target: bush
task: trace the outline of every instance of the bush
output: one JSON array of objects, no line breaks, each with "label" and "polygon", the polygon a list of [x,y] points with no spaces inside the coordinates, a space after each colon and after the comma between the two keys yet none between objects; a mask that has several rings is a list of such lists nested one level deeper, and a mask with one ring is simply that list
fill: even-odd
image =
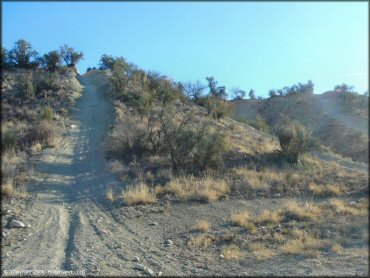
[{"label": "bush", "polygon": [[54,72],[44,72],[37,75],[36,82],[37,90],[37,94],[39,94],[43,91],[59,91],[62,87],[62,82],[60,77],[58,73]]},{"label": "bush", "polygon": [[266,120],[262,116],[258,115],[257,115],[254,121],[249,122],[249,125],[253,127],[258,130],[268,133],[269,133],[270,129],[270,128]]},{"label": "bush", "polygon": [[211,167],[218,168],[222,166],[223,164],[222,156],[227,147],[226,142],[222,136],[206,129],[205,124],[201,126],[195,123],[194,116],[191,111],[180,119],[176,119],[173,117],[173,113],[170,109],[163,112],[159,115],[160,125],[160,131],[163,136],[163,149],[168,150],[172,165],[172,169],[175,171],[192,169],[193,171],[202,170]]},{"label": "bush", "polygon": [[208,96],[201,100],[199,101],[204,104],[204,105],[207,110],[207,115],[211,115],[213,118],[217,120],[225,117],[231,113],[232,107],[228,101],[219,98],[214,96],[208,95]]},{"label": "bush", "polygon": [[49,121],[53,120],[54,114],[52,108],[49,106],[45,106],[47,107],[44,107],[41,113],[41,119],[44,120]]},{"label": "bush", "polygon": [[194,165],[200,168],[202,171],[208,168],[219,168],[223,167],[223,154],[227,151],[228,147],[227,143],[224,137],[219,134],[207,131],[201,139],[199,143],[197,144],[194,155]]},{"label": "bush", "polygon": [[45,66],[50,70],[54,70],[59,66],[61,62],[61,58],[58,52],[56,51],[51,51],[43,56],[43,62],[44,66]]},{"label": "bush", "polygon": [[55,131],[53,125],[49,122],[45,120],[43,120],[31,126],[26,137],[28,145],[29,144],[40,143],[43,145],[50,145],[53,141],[55,135]]},{"label": "bush", "polygon": [[35,97],[36,87],[36,83],[33,72],[30,72],[25,75],[20,75],[17,79],[15,85],[15,86],[19,93],[20,97],[28,99],[31,99]]},{"label": "bush", "polygon": [[293,121],[286,117],[281,120],[276,129],[276,136],[278,137],[281,148],[282,157],[286,159],[289,163],[299,163],[301,156],[305,153],[313,150],[318,149],[318,145],[316,141],[311,138],[311,132],[305,129],[303,125],[296,121]]}]

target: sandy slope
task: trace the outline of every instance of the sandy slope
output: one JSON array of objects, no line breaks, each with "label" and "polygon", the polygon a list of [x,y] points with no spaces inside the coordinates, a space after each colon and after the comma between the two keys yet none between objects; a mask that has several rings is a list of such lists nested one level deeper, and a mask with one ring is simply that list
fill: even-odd
[{"label": "sandy slope", "polygon": [[[259,212],[265,209],[272,209],[284,203],[285,199],[272,199],[258,198],[250,200],[241,200],[231,198],[211,204],[199,204],[195,203],[166,205],[165,204],[134,208],[122,207],[114,207],[104,200],[105,186],[115,183],[115,179],[107,169],[104,157],[103,140],[113,119],[112,105],[101,89],[103,77],[99,74],[81,78],[81,82],[85,87],[85,91],[79,100],[61,141],[56,148],[45,150],[35,165],[35,182],[29,186],[29,191],[38,196],[27,201],[18,203],[17,219],[29,223],[32,227],[25,229],[6,229],[7,234],[2,243],[2,274],[15,274],[10,271],[34,271],[30,274],[59,274],[51,271],[72,271],[65,274],[121,275],[148,275],[149,271],[141,269],[141,264],[152,270],[154,275],[228,275],[347,275],[366,274],[368,270],[367,255],[360,254],[357,256],[335,255],[329,258],[323,257],[306,259],[282,256],[266,261],[258,261],[252,258],[247,258],[240,261],[227,261],[219,256],[221,250],[203,251],[189,248],[186,243],[194,233],[193,226],[198,219],[207,219],[211,223],[214,230],[229,230],[226,224],[231,214],[246,209]],[[170,238],[174,244],[168,247],[163,242]],[[135,261],[135,256],[139,258],[140,262]],[[120,185],[115,185],[117,191]],[[158,225],[151,225],[154,221]]]}]

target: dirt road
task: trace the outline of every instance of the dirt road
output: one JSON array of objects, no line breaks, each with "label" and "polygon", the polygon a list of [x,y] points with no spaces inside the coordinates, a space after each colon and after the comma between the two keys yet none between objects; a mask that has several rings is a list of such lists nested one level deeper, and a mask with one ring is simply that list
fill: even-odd
[{"label": "dirt road", "polygon": [[[104,155],[103,139],[114,119],[113,106],[104,94],[102,76],[94,75],[80,78],[85,90],[72,114],[64,135],[55,148],[44,150],[35,166],[34,183],[28,186],[28,191],[37,197],[15,205],[19,207],[18,219],[32,226],[25,229],[8,229],[2,243],[2,275],[22,274],[45,275],[65,274],[80,275],[114,275],[127,276],[150,275],[242,275],[353,275],[367,273],[367,254],[355,256],[337,255],[330,258],[322,257],[304,260],[290,257],[280,256],[270,261],[258,261],[252,258],[240,261],[227,261],[220,257],[220,250],[205,251],[193,250],[186,245],[194,233],[193,225],[199,219],[208,219],[216,231],[228,229],[226,224],[231,214],[244,209],[260,211],[277,207],[286,201],[284,198],[276,199],[259,198],[251,200],[226,199],[213,204],[175,204],[171,206],[159,205],[140,207],[114,207],[105,200],[105,186],[116,183],[114,176],[109,172]],[[121,181],[121,185],[115,184],[116,190],[123,186]],[[168,239],[172,240],[173,244],[165,244]]]}]

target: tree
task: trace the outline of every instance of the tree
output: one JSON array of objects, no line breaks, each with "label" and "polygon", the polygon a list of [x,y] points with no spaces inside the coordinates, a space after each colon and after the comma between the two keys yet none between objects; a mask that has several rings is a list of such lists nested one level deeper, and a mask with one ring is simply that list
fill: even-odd
[{"label": "tree", "polygon": [[123,57],[117,58],[116,56],[116,58],[111,55],[105,54],[103,54],[100,60],[100,61],[99,65],[101,70],[109,69],[113,69],[113,66],[117,59],[121,59],[124,60],[124,58]]},{"label": "tree", "polygon": [[43,63],[48,69],[54,71],[59,65],[60,67],[61,62],[61,58],[57,50],[48,53],[43,56]]},{"label": "tree", "polygon": [[233,100],[240,100],[244,98],[246,94],[246,92],[245,91],[238,88],[234,88],[230,91],[232,92]]},{"label": "tree", "polygon": [[350,86],[344,83],[340,84],[342,85],[336,85],[334,89],[334,91],[342,93],[351,92],[353,92],[354,86]]},{"label": "tree", "polygon": [[60,52],[59,50],[60,55],[68,67],[73,67],[82,59],[83,59],[84,54],[82,52],[78,52],[74,50],[74,48],[67,46],[69,45],[64,44],[64,45],[60,47]]},{"label": "tree", "polygon": [[39,64],[38,59],[38,55],[37,51],[35,51],[30,43],[22,39],[20,39],[14,43],[14,47],[10,50],[8,54],[9,62],[12,65],[19,68],[37,68]]},{"label": "tree", "polygon": [[8,56],[8,52],[5,48],[1,47],[1,67],[3,68],[7,68],[9,65]]},{"label": "tree", "polygon": [[276,90],[275,89],[271,89],[269,92],[269,95],[272,99],[272,97],[276,97],[278,94]]},{"label": "tree", "polygon": [[251,89],[249,93],[249,98],[252,99],[256,99],[256,97],[255,93],[253,89]]},{"label": "tree", "polygon": [[191,99],[196,103],[198,103],[199,98],[203,95],[204,89],[207,87],[200,83],[200,81],[197,81],[193,83],[191,82],[187,82],[183,85],[183,89],[186,96],[187,96]]}]

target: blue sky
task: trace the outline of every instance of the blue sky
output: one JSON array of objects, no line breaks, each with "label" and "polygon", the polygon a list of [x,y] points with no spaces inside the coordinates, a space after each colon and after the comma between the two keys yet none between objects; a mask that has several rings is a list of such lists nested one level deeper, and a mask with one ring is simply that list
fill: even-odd
[{"label": "blue sky", "polygon": [[66,43],[84,52],[85,58],[78,66],[80,72],[84,72],[88,66],[96,66],[103,53],[124,57],[144,69],[158,71],[178,81],[199,80],[206,83],[205,76],[214,76],[220,85],[225,85],[227,89],[238,87],[247,91],[253,88],[258,96],[267,96],[269,89],[278,88],[313,79],[315,86],[315,93],[321,93],[331,89],[337,84],[344,82],[355,87],[358,92],[363,93],[368,89],[368,2],[230,2],[139,2],[76,2],[2,2],[2,45],[9,50],[20,37],[30,42],[41,55]]}]

